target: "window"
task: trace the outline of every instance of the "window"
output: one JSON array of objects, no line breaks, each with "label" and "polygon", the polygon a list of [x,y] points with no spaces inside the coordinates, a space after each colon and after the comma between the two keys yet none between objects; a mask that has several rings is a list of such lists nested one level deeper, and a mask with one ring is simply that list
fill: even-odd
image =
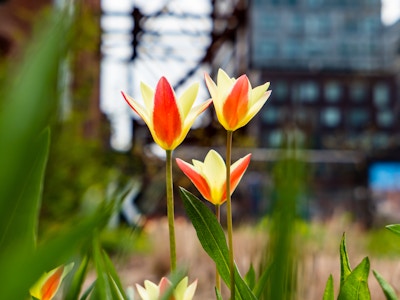
[{"label": "window", "polygon": [[373,93],[373,100],[376,107],[381,108],[386,108],[389,103],[390,98],[389,97],[389,88],[387,84],[385,83],[379,83],[375,85]]},{"label": "window", "polygon": [[278,122],[280,115],[280,110],[274,107],[271,107],[271,106],[264,109],[262,110],[261,117],[263,123],[271,125],[271,124],[275,124]]},{"label": "window", "polygon": [[325,126],[332,128],[333,128],[339,125],[341,121],[341,113],[339,109],[334,107],[330,107],[323,109],[321,113],[321,123]]},{"label": "window", "polygon": [[299,100],[302,102],[314,102],[318,100],[319,94],[319,90],[318,86],[315,82],[311,81],[309,81],[303,83],[299,85]]},{"label": "window", "polygon": [[276,43],[272,42],[262,42],[254,44],[257,46],[258,53],[260,56],[264,56],[267,58],[276,57],[278,52],[278,48]]},{"label": "window", "polygon": [[282,50],[284,59],[285,58],[290,58],[288,59],[298,58],[301,51],[301,43],[295,40],[288,40],[287,42],[282,45]]},{"label": "window", "polygon": [[274,92],[274,98],[279,101],[284,101],[288,98],[289,94],[288,85],[286,82],[282,81],[278,81],[278,82],[273,83]]},{"label": "window", "polygon": [[291,18],[289,20],[289,24],[288,22],[290,32],[294,34],[299,34],[303,33],[304,27],[304,23],[303,16],[297,14],[293,14]]},{"label": "window", "polygon": [[351,127],[358,128],[366,126],[369,122],[370,118],[368,110],[364,108],[357,108],[359,109],[354,109],[350,110],[348,117],[348,125]]},{"label": "window", "polygon": [[377,117],[377,122],[378,126],[387,128],[392,126],[394,122],[394,116],[393,111],[389,110],[386,110],[378,112]]},{"label": "window", "polygon": [[327,102],[331,102],[331,103],[339,101],[342,95],[342,89],[339,83],[337,82],[335,82],[331,81],[333,82],[329,82],[325,85],[324,94],[325,98]]},{"label": "window", "polygon": [[283,134],[281,130],[274,130],[269,134],[268,139],[269,147],[278,147],[282,146],[283,140]]},{"label": "window", "polygon": [[367,90],[365,84],[361,82],[357,82],[353,84],[352,84],[350,88],[350,99],[354,102],[362,102],[366,100],[367,94]]}]

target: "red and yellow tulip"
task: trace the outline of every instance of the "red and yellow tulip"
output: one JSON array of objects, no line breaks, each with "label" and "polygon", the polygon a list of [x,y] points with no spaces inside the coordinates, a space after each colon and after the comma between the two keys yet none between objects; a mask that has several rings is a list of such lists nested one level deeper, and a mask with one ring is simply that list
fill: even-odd
[{"label": "red and yellow tulip", "polygon": [[[201,162],[197,160],[193,160],[193,165],[190,164],[178,158],[176,160],[179,167],[188,177],[196,187],[205,199],[216,205],[220,205],[225,202],[227,197],[226,192],[226,165],[222,157],[214,150],[210,150],[206,156],[204,162]],[[230,179],[231,193],[235,190],[250,162],[251,154],[248,154],[231,165]]]},{"label": "red and yellow tulip", "polygon": [[236,79],[235,78],[231,78],[221,69],[219,69],[217,77],[217,84],[212,80],[208,74],[205,74],[205,81],[214,104],[218,120],[225,129],[229,131],[234,131],[244,126],[257,114],[268,99],[272,91],[268,91],[269,82],[259,86],[252,88],[249,80],[247,76],[243,75]]},{"label": "red and yellow tulip", "polygon": [[35,284],[30,290],[30,294],[37,299],[42,300],[49,300],[53,299],[59,288],[65,276],[70,272],[73,267],[73,263],[66,266],[62,265],[42,275],[42,276]]},{"label": "red and yellow tulip", "polygon": [[[146,280],[143,287],[137,284],[136,286],[139,294],[143,300],[157,300],[161,299],[164,293],[170,288],[172,284],[167,278],[163,277],[158,285],[157,285],[150,281]],[[178,284],[172,293],[171,297],[167,299],[180,300],[192,300],[197,286],[197,280],[188,286],[188,277],[184,277]]]},{"label": "red and yellow tulip", "polygon": [[122,95],[131,108],[142,118],[147,125],[151,133],[154,140],[159,146],[165,150],[173,150],[183,141],[198,115],[204,111],[211,103],[211,99],[197,106],[193,107],[198,91],[198,84],[191,85],[178,100],[173,89],[165,77],[161,77],[154,92],[148,85],[141,83],[141,92],[144,102],[144,106],[123,92]]}]

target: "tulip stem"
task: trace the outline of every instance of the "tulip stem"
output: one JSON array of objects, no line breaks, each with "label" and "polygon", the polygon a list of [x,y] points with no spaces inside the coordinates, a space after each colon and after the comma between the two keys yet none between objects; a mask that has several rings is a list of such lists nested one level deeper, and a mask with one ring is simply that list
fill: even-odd
[{"label": "tulip stem", "polygon": [[[221,281],[219,273],[217,266],[216,267],[216,276],[215,280],[216,284],[216,289],[219,291],[221,291]],[[218,221],[220,224],[220,205],[218,204],[216,205],[215,206],[215,214]]]},{"label": "tulip stem", "polygon": [[176,268],[176,246],[175,237],[174,214],[174,200],[173,189],[172,166],[172,150],[166,150],[166,185],[167,207],[167,212],[169,231],[170,253],[170,267],[172,273]]},{"label": "tulip stem", "polygon": [[231,300],[235,300],[235,295],[234,260],[233,242],[232,215],[231,194],[230,175],[231,163],[232,141],[233,131],[228,130],[227,133],[226,159],[226,180],[227,212],[227,227],[228,233],[229,255],[230,279]]}]

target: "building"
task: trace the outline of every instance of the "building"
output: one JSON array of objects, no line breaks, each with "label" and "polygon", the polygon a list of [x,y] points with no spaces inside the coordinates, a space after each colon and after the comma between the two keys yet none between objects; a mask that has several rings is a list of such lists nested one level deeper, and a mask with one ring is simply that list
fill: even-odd
[{"label": "building", "polygon": [[264,147],[275,147],[279,145],[286,129],[295,127],[299,132],[305,147],[317,149],[362,149],[367,151],[392,147],[400,128],[399,68],[400,46],[400,24],[385,28],[381,21],[381,0],[334,0],[253,0],[250,10],[251,69],[260,71],[262,81],[269,80],[274,94],[273,99],[264,108],[261,119],[260,144]]}]

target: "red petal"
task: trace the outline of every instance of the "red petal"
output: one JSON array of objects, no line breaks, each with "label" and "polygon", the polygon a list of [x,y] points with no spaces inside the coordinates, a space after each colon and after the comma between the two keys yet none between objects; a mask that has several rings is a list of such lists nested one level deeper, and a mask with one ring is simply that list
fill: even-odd
[{"label": "red petal", "polygon": [[245,172],[250,162],[251,156],[251,154],[249,154],[244,157],[242,162],[233,170],[232,170],[230,178],[231,186],[232,190],[234,190],[238,184],[241,178]]},{"label": "red petal", "polygon": [[179,111],[176,102],[175,96],[171,86],[165,77],[162,77],[159,81],[156,88],[155,93],[153,117],[153,127],[156,134],[158,138],[170,146],[174,141],[180,135],[182,126]]},{"label": "red petal", "polygon": [[207,200],[211,201],[211,195],[210,188],[206,180],[194,169],[192,165],[189,164],[178,158],[177,157],[176,161],[179,167],[184,173],[192,182],[203,196]]},{"label": "red petal", "polygon": [[233,87],[231,92],[228,96],[223,106],[223,114],[225,119],[229,126],[229,127],[234,128],[242,118],[246,115],[248,108],[248,103],[249,99],[248,98],[249,84],[248,79],[246,75],[243,75],[238,78]]},{"label": "red petal", "polygon": [[[231,170],[230,180],[230,184],[231,194],[233,193],[240,181],[248,166],[250,162],[251,156],[251,154],[249,154],[245,156],[241,162],[235,169]],[[222,198],[223,200],[224,198],[223,202],[226,201],[226,185],[224,185],[224,190]]]},{"label": "red petal", "polygon": [[43,285],[41,289],[42,296],[42,300],[48,300],[52,299],[60,283],[62,275],[64,270],[64,266],[61,266],[56,270],[54,274],[51,275]]}]

